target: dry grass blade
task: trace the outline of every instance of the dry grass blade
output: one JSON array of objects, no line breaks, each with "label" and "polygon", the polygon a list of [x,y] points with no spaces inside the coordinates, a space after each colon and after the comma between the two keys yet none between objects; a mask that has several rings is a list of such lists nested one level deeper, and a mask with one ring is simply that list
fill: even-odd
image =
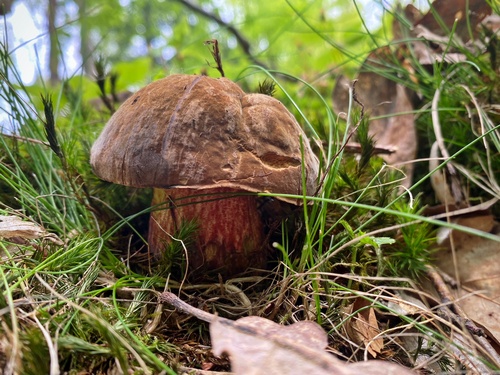
[{"label": "dry grass blade", "polygon": [[34,319],[36,323],[43,335],[47,343],[47,346],[49,350],[50,362],[50,375],[59,375],[60,373],[59,361],[58,360],[57,345],[55,341],[51,339],[50,333],[47,328],[43,326],[37,317],[35,315]]},{"label": "dry grass blade", "polygon": [[460,205],[464,200],[464,196],[457,171],[451,161],[450,155],[444,143],[443,135],[441,129],[439,115],[438,105],[441,93],[442,87],[445,81],[443,80],[441,87],[436,89],[434,97],[432,101],[432,122],[437,144],[438,144],[440,152],[447,162],[446,164],[447,174],[451,179],[447,182],[450,186],[454,202],[448,202],[445,204],[455,203],[453,204]]}]

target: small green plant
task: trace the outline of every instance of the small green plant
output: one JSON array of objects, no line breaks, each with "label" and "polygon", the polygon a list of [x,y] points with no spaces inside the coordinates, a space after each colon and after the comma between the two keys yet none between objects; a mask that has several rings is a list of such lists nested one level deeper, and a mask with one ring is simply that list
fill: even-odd
[{"label": "small green plant", "polygon": [[[389,248],[388,254],[386,256],[387,267],[394,276],[400,276],[404,275],[416,279],[426,271],[426,267],[433,262],[433,245],[435,241],[433,226],[426,222],[418,223],[413,223],[407,218],[401,216],[397,218],[397,223],[400,224],[398,239],[395,246]],[[402,201],[396,202],[395,206],[396,210],[422,216],[422,209],[418,198],[412,202]]]},{"label": "small green plant", "polygon": [[190,261],[186,257],[187,250],[194,242],[194,237],[198,228],[198,224],[194,221],[192,222],[182,222],[178,231],[178,232],[172,235],[172,239],[169,243],[165,244],[165,249],[159,262],[157,273],[165,277],[171,274],[175,276],[177,275],[180,280],[186,271],[186,262]]}]

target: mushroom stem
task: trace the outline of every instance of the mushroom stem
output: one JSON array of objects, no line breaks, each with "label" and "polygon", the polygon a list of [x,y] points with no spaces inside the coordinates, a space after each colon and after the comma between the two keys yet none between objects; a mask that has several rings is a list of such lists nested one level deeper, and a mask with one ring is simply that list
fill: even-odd
[{"label": "mushroom stem", "polygon": [[167,209],[154,211],[151,213],[148,239],[150,250],[154,256],[159,257],[164,250],[166,245],[172,240],[170,236],[175,236],[182,224],[194,220],[198,226],[195,240],[192,245],[188,247],[188,273],[213,270],[220,273],[226,277],[240,273],[250,267],[257,268],[264,268],[266,261],[265,235],[260,213],[257,206],[257,197],[253,195],[242,195],[241,191],[229,188],[212,188],[210,189],[154,189],[152,205],[164,203],[168,205]]}]

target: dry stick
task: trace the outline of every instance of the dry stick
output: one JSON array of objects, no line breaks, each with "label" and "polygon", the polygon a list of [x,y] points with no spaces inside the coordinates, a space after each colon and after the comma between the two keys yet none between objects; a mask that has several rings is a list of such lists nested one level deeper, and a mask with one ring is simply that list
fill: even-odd
[{"label": "dry stick", "polygon": [[226,375],[235,374],[232,372],[220,372],[203,370],[192,368],[181,366],[178,367],[179,373],[179,375]]},{"label": "dry stick", "polygon": [[[159,324],[162,318],[162,314],[163,306],[162,304],[157,304],[154,311],[153,315],[153,319],[146,324],[145,323],[144,329],[146,333],[151,334],[155,331]],[[167,282],[165,283],[164,292],[166,292],[167,287],[169,284],[170,278],[170,274],[167,278]]]},{"label": "dry stick", "polygon": [[451,311],[448,310],[443,307],[439,307],[438,310],[439,314],[457,324],[465,326],[469,332],[475,335],[484,336],[484,332],[479,328],[469,319],[464,317],[465,315],[459,306],[454,303],[454,299],[440,274],[439,274],[435,268],[431,266],[427,266],[426,273],[427,275],[433,283],[440,297],[441,301],[444,305],[449,306]]},{"label": "dry stick", "polygon": [[442,307],[438,307],[438,313],[442,316],[458,325],[463,326],[471,333],[474,339],[484,350],[496,364],[497,366],[500,365],[500,356],[485,337],[483,330],[476,325],[473,321],[466,317],[465,313],[460,306],[454,303],[454,299],[451,294],[442,277],[433,266],[427,266],[426,273],[435,286],[437,291],[440,296],[442,302],[451,307],[455,313]]},{"label": "dry stick", "polygon": [[22,136],[14,134],[8,134],[2,133],[2,136],[5,137],[13,139],[17,141],[27,142],[28,143],[39,144],[45,146],[49,148],[50,146],[51,145],[47,142],[32,138]]},{"label": "dry stick", "polygon": [[279,292],[277,300],[271,313],[269,314],[268,319],[273,320],[282,306],[286,293],[286,289],[287,289],[290,283],[290,277],[287,277],[282,281],[282,285]]},{"label": "dry stick", "polygon": [[186,7],[199,14],[206,18],[210,19],[214,21],[221,26],[227,29],[236,39],[244,52],[248,57],[253,64],[260,66],[267,70],[269,70],[266,64],[254,57],[251,51],[251,46],[249,42],[234,26],[230,24],[225,22],[215,14],[208,12],[196,5],[187,0],[175,0],[180,3]]},{"label": "dry stick", "polygon": [[216,317],[216,316],[200,309],[194,307],[186,303],[179,298],[174,294],[170,292],[164,292],[160,294],[160,303],[166,303],[172,306],[176,309],[186,314],[194,316],[199,319],[211,323]]}]

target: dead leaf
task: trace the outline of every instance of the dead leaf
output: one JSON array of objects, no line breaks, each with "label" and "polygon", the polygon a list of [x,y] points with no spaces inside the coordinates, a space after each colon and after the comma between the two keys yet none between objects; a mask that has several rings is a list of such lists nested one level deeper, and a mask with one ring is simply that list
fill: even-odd
[{"label": "dead leaf", "polygon": [[[387,47],[380,48],[372,52],[364,62],[357,76],[356,92],[359,100],[366,108],[370,114],[370,134],[375,138],[377,146],[398,148],[393,154],[382,156],[390,166],[403,164],[407,177],[404,184],[407,187],[411,185],[413,165],[407,163],[415,158],[417,150],[417,138],[414,122],[412,97],[414,93],[394,81],[387,78],[395,75],[400,66],[407,70],[412,81],[416,81],[411,61],[414,57],[421,65],[432,66],[436,61],[455,62],[464,61],[468,58],[463,54],[454,52],[449,46],[449,33],[455,26],[455,35],[465,42],[477,34],[480,24],[492,11],[486,0],[458,0],[454,2],[447,0],[437,0],[432,3],[432,9],[422,16],[418,10],[412,5],[407,6],[404,11],[398,10],[399,18],[395,17],[393,28],[395,41],[406,37],[427,39],[433,43],[415,40],[407,45],[402,45],[394,51]],[[347,80],[343,77],[338,77],[333,94],[334,110],[338,113],[347,112],[349,98]],[[410,23],[413,27],[409,28],[404,23]],[[402,17],[407,22],[399,22]],[[413,49],[410,54],[408,48]]]},{"label": "dead leaf", "polygon": [[436,0],[431,4],[432,9],[428,11],[426,15],[415,24],[422,26],[434,34],[444,36],[448,36],[455,25],[455,35],[461,38],[463,42],[467,42],[470,38],[470,34],[469,30],[473,31],[473,36],[477,34],[478,26],[484,18],[491,14],[492,10],[485,0],[457,0],[453,1],[447,0]]},{"label": "dead leaf", "polygon": [[[441,162],[442,158],[439,153],[439,142],[435,141],[431,147],[429,158],[429,172],[432,173],[430,180],[436,199],[444,206],[453,207],[460,207],[467,206],[466,199],[466,195],[461,185],[460,179],[455,166],[451,163],[447,163],[444,168],[437,169]],[[435,133],[439,139],[443,139],[441,135],[441,130],[440,127],[435,129]],[[442,147],[445,148],[444,141],[442,143]],[[439,124],[435,124],[435,126],[440,126]]]},{"label": "dead leaf", "polygon": [[54,234],[49,233],[39,225],[33,222],[25,221],[17,216],[2,216],[0,218],[0,237],[7,238],[13,238],[17,237],[25,239],[37,239],[44,238],[58,245],[63,245],[64,243]]},{"label": "dead leaf", "polygon": [[424,311],[428,311],[428,307],[423,303],[421,299],[416,298],[402,291],[395,293],[397,297],[388,301],[388,308],[398,315],[404,316],[421,314]]},{"label": "dead leaf", "polygon": [[[456,291],[456,303],[462,308],[469,318],[479,325],[485,328],[491,338],[500,344],[500,260],[498,256],[500,252],[500,242],[482,238],[469,234],[457,231],[451,231],[454,248],[452,252],[451,242],[449,238],[440,245],[447,247],[436,254],[438,258],[435,263],[442,271],[457,278],[461,285]],[[459,217],[453,220],[458,224],[500,235],[500,223],[496,222],[491,214],[484,214],[466,217]]]},{"label": "dead leaf", "polygon": [[[406,17],[414,26],[406,33],[411,37],[424,39],[432,43],[416,40],[411,43],[414,58],[422,65],[432,66],[436,62],[454,63],[467,60],[466,55],[457,52],[450,43],[450,32],[454,30],[453,35],[459,44],[467,43],[467,47],[473,50],[484,50],[482,43],[476,39],[482,27],[490,27],[487,20],[493,11],[485,0],[458,0],[454,2],[447,0],[437,0],[432,3],[431,8],[423,17]],[[404,34],[400,29],[405,27],[396,21],[394,29],[398,31],[394,34],[400,37]],[[410,12],[405,8],[405,15]]]},{"label": "dead leaf", "polygon": [[354,303],[349,306],[347,314],[352,315],[346,323],[345,327],[348,335],[355,343],[367,349],[367,350],[375,359],[379,353],[380,354],[384,346],[383,338],[379,336],[380,332],[374,309],[371,307],[371,303],[365,299],[361,298],[357,298]]},{"label": "dead leaf", "polygon": [[[319,343],[323,341],[318,337],[312,340],[315,344],[307,345],[308,339],[300,338],[302,328],[298,329],[294,327],[297,323],[284,327],[260,317],[250,317],[251,321],[241,321],[249,318],[244,318],[235,322],[217,317],[211,324],[210,329],[214,355],[221,355],[225,352],[229,355],[233,372],[238,375],[261,374],[273,375],[302,374],[329,375],[358,375],[364,372],[375,375],[390,374],[413,374],[410,370],[403,367],[389,362],[377,361],[371,361],[349,364],[343,362],[321,349]],[[294,334],[296,329],[300,330],[299,335]],[[315,328],[313,338],[317,333]]]},{"label": "dead leaf", "polygon": [[[403,86],[385,77],[385,73],[390,75],[390,66],[394,61],[393,52],[387,47],[372,52],[364,62],[357,77],[356,88],[356,95],[370,117],[369,128],[369,134],[374,138],[376,146],[393,149],[393,153],[382,156],[388,164],[400,167],[404,164],[403,168],[407,176],[404,183],[406,187],[411,185],[413,170],[413,165],[407,162],[415,159],[417,150],[417,136],[414,122],[413,105],[410,97],[412,94]],[[348,82],[346,78],[342,77],[337,80],[333,94],[334,109],[337,113],[347,112],[349,99]]]},{"label": "dead leaf", "polygon": [[264,318],[253,316],[233,321],[213,315],[195,308],[185,303],[172,293],[166,292],[161,294],[160,301],[167,303],[184,312],[210,322],[210,331],[213,353],[218,356],[225,353],[229,355],[233,372],[237,375],[263,374],[270,375],[306,374],[323,375],[358,375],[363,373],[377,375],[409,375],[414,373],[408,369],[395,363],[375,360],[349,364],[338,359],[324,350],[327,344],[327,334],[319,325],[311,321],[298,322],[288,326],[283,326]]},{"label": "dead leaf", "polygon": [[[403,10],[399,4],[396,4],[396,9],[395,14],[397,15],[393,20],[392,26],[393,32],[393,40],[397,41],[405,39],[408,36],[409,32],[407,25],[415,25],[418,21],[422,19],[423,15],[418,8],[411,4],[408,4]],[[401,20],[404,19],[404,21]]]}]

